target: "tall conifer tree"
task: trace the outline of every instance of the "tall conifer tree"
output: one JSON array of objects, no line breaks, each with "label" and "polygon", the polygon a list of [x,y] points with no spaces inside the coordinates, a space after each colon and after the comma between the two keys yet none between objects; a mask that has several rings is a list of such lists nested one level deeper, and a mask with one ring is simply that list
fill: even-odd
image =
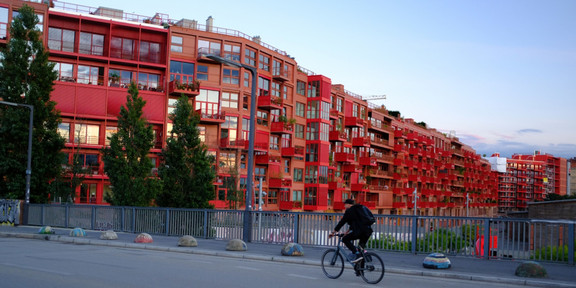
[{"label": "tall conifer tree", "polygon": [[159,175],[162,179],[164,184],[163,190],[157,199],[158,205],[166,207],[197,208],[212,208],[209,201],[214,199],[214,189],[213,182],[215,178],[215,173],[213,169],[214,157],[208,154],[206,146],[201,141],[198,126],[201,117],[194,112],[187,96],[182,96],[177,102],[174,112],[170,115],[173,125],[166,147],[162,153],[163,160],[159,170]]},{"label": "tall conifer tree", "polygon": [[[48,54],[40,37],[41,33],[36,27],[39,22],[33,8],[24,4],[19,10],[10,27],[10,38],[6,46],[0,50],[1,55],[0,66],[0,96],[4,101],[23,104],[32,105],[34,109],[32,160],[30,196],[33,203],[46,203],[49,199],[49,188],[51,181],[60,175],[63,156],[64,140],[58,133],[58,125],[61,121],[60,114],[55,108],[56,103],[49,98],[53,88],[53,83],[57,78],[57,74],[54,70],[54,64],[48,61]],[[30,110],[22,107],[0,105],[0,163],[0,198],[24,199],[25,193],[28,139]]]}]

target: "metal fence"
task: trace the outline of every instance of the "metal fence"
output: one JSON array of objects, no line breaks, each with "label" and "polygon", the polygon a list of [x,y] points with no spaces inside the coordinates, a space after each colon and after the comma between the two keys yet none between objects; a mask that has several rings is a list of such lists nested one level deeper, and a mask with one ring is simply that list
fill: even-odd
[{"label": "metal fence", "polygon": [[[574,221],[560,221],[496,218],[409,216],[394,215],[375,215],[378,221],[373,225],[374,233],[368,243],[368,249],[414,253],[425,253],[440,252],[444,254],[492,259],[507,259],[561,262],[574,265],[575,259],[576,234]],[[78,227],[93,230],[112,230],[120,232],[140,233],[145,232],[151,234],[173,236],[191,235],[195,237],[227,240],[232,239],[243,239],[243,221],[246,211],[230,210],[180,209],[168,208],[119,207],[79,205],[49,205],[31,204],[29,208],[28,225],[48,226],[70,228]],[[328,239],[328,235],[343,215],[336,213],[271,212],[253,211],[251,215],[252,230],[251,241],[263,243],[281,243],[294,242],[307,245],[327,246],[336,244],[334,239]]]}]

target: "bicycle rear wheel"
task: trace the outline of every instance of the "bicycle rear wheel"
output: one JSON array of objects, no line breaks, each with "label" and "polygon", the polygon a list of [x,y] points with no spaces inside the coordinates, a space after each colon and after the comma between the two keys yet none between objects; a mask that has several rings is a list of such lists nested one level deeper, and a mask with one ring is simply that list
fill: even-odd
[{"label": "bicycle rear wheel", "polygon": [[327,249],[323,254],[321,260],[321,264],[323,272],[328,278],[335,279],[341,276],[344,270],[344,260],[341,254],[335,249]]},{"label": "bicycle rear wheel", "polygon": [[375,253],[371,252],[365,252],[363,261],[361,260],[359,272],[364,281],[370,284],[376,284],[380,282],[384,276],[385,271],[385,267],[383,262],[381,258]]}]

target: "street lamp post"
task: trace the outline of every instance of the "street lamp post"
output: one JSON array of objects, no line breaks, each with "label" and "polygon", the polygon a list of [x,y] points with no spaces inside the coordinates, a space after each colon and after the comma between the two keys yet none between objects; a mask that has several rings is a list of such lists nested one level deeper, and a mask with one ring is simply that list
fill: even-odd
[{"label": "street lamp post", "polygon": [[254,157],[255,126],[256,110],[256,104],[257,69],[251,66],[227,59],[217,55],[208,54],[206,57],[220,63],[231,66],[248,70],[252,76],[250,112],[250,119],[249,123],[250,127],[249,134],[248,168],[247,175],[247,182],[245,200],[245,212],[244,216],[243,239],[246,243],[251,241],[252,228],[251,217],[253,189]]},{"label": "street lamp post", "polygon": [[417,216],[417,200],[419,197],[417,194],[417,188],[415,188],[413,192],[414,199],[413,202],[414,206],[413,208],[414,216]]},{"label": "street lamp post", "polygon": [[33,121],[34,107],[31,105],[17,103],[4,101],[0,101],[0,105],[1,104],[12,106],[25,107],[30,109],[29,126],[28,144],[27,159],[26,179],[25,194],[25,204],[23,214],[23,219],[24,225],[28,225],[28,206],[30,202],[30,185],[32,169],[31,170],[32,150]]}]

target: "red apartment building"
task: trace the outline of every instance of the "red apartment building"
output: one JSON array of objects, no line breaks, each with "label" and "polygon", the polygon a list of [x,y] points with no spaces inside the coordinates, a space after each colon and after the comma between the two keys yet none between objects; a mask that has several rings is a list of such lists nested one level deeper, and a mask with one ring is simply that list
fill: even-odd
[{"label": "red apartment building", "polygon": [[528,202],[542,201],[548,193],[553,193],[566,196],[567,192],[568,174],[567,159],[557,157],[547,154],[541,154],[537,152],[533,155],[525,155],[515,154],[510,158],[500,158],[498,154],[492,155],[491,162],[504,164],[506,169],[496,169],[498,180],[498,207],[499,213],[513,212],[518,211],[526,211]]},{"label": "red apartment building", "polygon": [[[175,21],[160,13],[150,17],[140,16],[109,8],[94,8],[57,1],[50,5],[26,1],[0,0],[0,33],[5,43],[12,12],[25,3],[36,8],[44,34],[44,41],[58,72],[52,97],[64,118],[59,132],[67,139],[66,150],[69,164],[74,153],[81,153],[84,165],[92,170],[77,192],[76,203],[104,204],[104,194],[112,192],[98,151],[107,144],[107,136],[116,131],[118,113],[126,98],[128,84],[132,81],[139,83],[140,94],[146,101],[145,116],[154,128],[157,140],[149,158],[158,165],[157,156],[165,143],[171,124],[167,118],[180,94],[187,94],[201,115],[201,137],[217,160],[214,204],[216,208],[230,208],[228,189],[223,184],[226,177],[240,176],[240,189],[246,186],[249,121],[250,105],[257,105],[254,165],[255,182],[264,192],[262,210],[319,211],[342,211],[344,199],[354,198],[378,213],[414,214],[414,190],[418,198],[416,207],[421,215],[456,216],[493,215],[496,209],[496,187],[489,163],[456,138],[439,132],[413,120],[391,115],[384,106],[374,106],[338,84],[332,84],[330,78],[306,70],[285,52],[238,31],[214,27],[210,17],[205,24],[185,19]],[[252,76],[246,69],[227,66],[211,60],[207,55],[217,55],[258,69],[257,102],[250,103]]]}]

